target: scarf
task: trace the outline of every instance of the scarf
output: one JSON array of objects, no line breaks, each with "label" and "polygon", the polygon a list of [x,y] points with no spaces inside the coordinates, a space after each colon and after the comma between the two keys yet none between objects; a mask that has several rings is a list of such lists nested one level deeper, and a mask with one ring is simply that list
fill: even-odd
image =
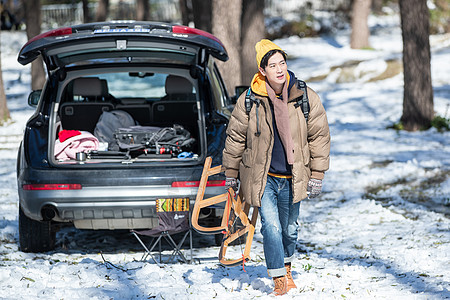
[{"label": "scarf", "polygon": [[277,98],[274,90],[270,86],[266,81],[266,89],[270,100],[272,101],[274,109],[275,120],[280,138],[285,149],[287,160],[290,165],[293,165],[294,161],[294,143],[292,138],[290,126],[289,121],[289,115],[287,103],[288,103],[288,80],[285,81],[282,92],[282,98]]}]

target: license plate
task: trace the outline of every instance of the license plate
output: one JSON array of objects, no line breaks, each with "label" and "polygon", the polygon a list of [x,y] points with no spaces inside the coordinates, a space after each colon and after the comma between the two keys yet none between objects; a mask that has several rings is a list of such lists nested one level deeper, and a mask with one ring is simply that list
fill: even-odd
[{"label": "license plate", "polygon": [[156,200],[156,211],[159,212],[182,211],[189,211],[189,198],[162,198]]}]

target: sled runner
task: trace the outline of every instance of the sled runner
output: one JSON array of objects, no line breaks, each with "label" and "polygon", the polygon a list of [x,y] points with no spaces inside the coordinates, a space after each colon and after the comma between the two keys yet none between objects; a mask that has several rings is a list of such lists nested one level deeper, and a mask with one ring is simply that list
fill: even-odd
[{"label": "sled runner", "polygon": [[[227,192],[204,200],[204,195],[208,177],[217,174],[221,172],[222,166],[218,166],[211,168],[211,157],[207,157],[205,161],[204,167],[197,194],[192,215],[192,225],[197,232],[204,234],[214,234],[223,233],[224,235],[218,257],[221,264],[225,266],[236,266],[242,264],[250,259],[250,251],[256,224],[258,213],[258,207],[253,207],[251,217],[249,220],[250,205],[241,201],[239,194],[230,187]],[[199,224],[199,215],[202,208],[208,207],[213,205],[224,204],[224,212],[219,226],[213,227],[206,227]],[[234,241],[238,239],[244,239],[246,234],[246,242],[241,258],[230,259],[226,258],[227,247]]]}]

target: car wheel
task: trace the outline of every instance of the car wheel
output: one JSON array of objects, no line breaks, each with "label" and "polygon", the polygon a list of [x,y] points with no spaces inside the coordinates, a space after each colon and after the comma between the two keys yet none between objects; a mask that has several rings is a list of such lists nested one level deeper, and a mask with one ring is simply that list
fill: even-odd
[{"label": "car wheel", "polygon": [[214,239],[215,237],[215,245],[217,246],[221,246],[224,236],[225,235],[221,233],[219,234],[215,234]]},{"label": "car wheel", "polygon": [[44,252],[52,250],[55,248],[55,244],[56,232],[52,230],[50,221],[37,221],[29,218],[25,215],[19,206],[19,236],[20,250],[24,252]]},{"label": "car wheel", "polygon": [[[245,235],[233,241],[229,244],[231,246],[245,244],[247,240],[247,234],[245,234]],[[217,246],[221,246],[224,238],[224,234],[220,233],[221,234],[215,234],[214,239],[215,237],[215,245]]]}]

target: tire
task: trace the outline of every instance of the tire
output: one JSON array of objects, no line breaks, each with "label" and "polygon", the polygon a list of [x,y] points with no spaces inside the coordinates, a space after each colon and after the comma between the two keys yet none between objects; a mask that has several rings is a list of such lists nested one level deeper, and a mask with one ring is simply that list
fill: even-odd
[{"label": "tire", "polygon": [[224,234],[220,233],[219,234],[215,234],[214,236],[215,240],[215,245],[217,246],[221,246],[224,236]]},{"label": "tire", "polygon": [[50,221],[37,221],[29,218],[25,215],[19,206],[19,242],[20,250],[24,252],[30,252],[34,253],[52,251],[55,247],[56,232],[52,229]]},{"label": "tire", "polygon": [[[229,245],[232,246],[238,245],[245,244],[247,240],[247,234],[245,234],[245,235],[239,238],[238,238],[230,243]],[[217,246],[221,246],[222,242],[224,238],[224,234],[220,233],[221,234],[215,234],[214,239],[215,237],[215,245]]]}]

